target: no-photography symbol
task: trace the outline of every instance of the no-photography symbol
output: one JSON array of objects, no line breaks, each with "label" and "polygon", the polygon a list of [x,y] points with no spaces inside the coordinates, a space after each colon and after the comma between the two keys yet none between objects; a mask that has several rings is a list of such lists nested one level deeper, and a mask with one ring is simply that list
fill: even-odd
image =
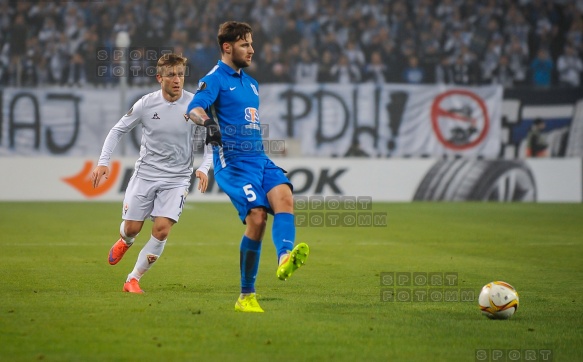
[{"label": "no-photography symbol", "polygon": [[431,108],[431,119],[433,130],[440,143],[442,143],[446,148],[456,150],[464,150],[474,147],[482,142],[488,133],[490,122],[488,112],[483,99],[474,93],[466,90],[449,90],[437,96],[434,101]]}]

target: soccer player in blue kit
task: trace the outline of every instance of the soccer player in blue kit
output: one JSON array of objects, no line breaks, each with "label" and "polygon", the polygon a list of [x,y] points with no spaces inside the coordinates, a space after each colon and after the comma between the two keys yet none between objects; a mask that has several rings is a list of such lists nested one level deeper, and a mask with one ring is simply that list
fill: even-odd
[{"label": "soccer player in blue kit", "polygon": [[197,91],[186,112],[194,123],[206,127],[206,142],[213,145],[214,174],[218,185],[229,197],[246,227],[240,246],[241,293],[235,305],[235,310],[243,312],[264,312],[256,300],[255,282],[258,271],[262,241],[266,227],[267,215],[274,214],[272,236],[278,259],[277,278],[284,280],[305,263],[309,253],[308,244],[300,243],[295,246],[295,232],[292,185],[282,170],[271,161],[263,149],[259,110],[259,91],[257,81],[245,73],[242,69],[249,66],[254,53],[251,27],[245,22],[227,21],[219,26],[218,36],[221,58],[216,66],[200,80]]}]

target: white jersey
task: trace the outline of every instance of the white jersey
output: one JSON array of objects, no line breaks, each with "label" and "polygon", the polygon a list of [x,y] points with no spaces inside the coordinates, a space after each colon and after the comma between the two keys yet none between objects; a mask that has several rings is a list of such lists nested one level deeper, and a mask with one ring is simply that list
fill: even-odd
[{"label": "white jersey", "polygon": [[[139,159],[135,163],[134,177],[152,181],[157,181],[166,179],[173,184],[190,185],[190,180],[194,169],[193,164],[197,143],[196,134],[198,126],[186,119],[184,112],[193,98],[194,94],[183,90],[182,96],[174,102],[167,101],[162,94],[162,89],[145,95],[133,105],[126,115],[124,115],[110,131],[105,140],[99,160],[98,165],[109,166],[111,156],[115,148],[123,136],[139,124],[142,126],[142,134]],[[198,169],[207,175],[212,162],[212,151],[210,145],[204,148],[204,155],[202,164]]]}]

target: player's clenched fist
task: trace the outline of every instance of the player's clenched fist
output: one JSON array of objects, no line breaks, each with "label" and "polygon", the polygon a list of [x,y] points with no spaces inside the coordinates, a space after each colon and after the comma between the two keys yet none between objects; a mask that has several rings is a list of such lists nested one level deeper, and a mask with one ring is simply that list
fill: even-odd
[{"label": "player's clenched fist", "polygon": [[204,127],[206,128],[206,135],[205,144],[211,144],[214,146],[222,146],[222,138],[219,126],[215,121],[211,119],[207,119],[204,123]]}]

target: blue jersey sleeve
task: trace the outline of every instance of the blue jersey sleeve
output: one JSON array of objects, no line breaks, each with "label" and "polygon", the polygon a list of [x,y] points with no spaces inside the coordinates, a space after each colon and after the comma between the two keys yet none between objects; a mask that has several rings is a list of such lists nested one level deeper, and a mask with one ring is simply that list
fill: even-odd
[{"label": "blue jersey sleeve", "polygon": [[211,73],[202,78],[199,83],[197,90],[193,99],[188,106],[186,114],[190,114],[191,110],[197,107],[200,107],[206,110],[214,103],[218,96],[220,88],[220,79]]}]

